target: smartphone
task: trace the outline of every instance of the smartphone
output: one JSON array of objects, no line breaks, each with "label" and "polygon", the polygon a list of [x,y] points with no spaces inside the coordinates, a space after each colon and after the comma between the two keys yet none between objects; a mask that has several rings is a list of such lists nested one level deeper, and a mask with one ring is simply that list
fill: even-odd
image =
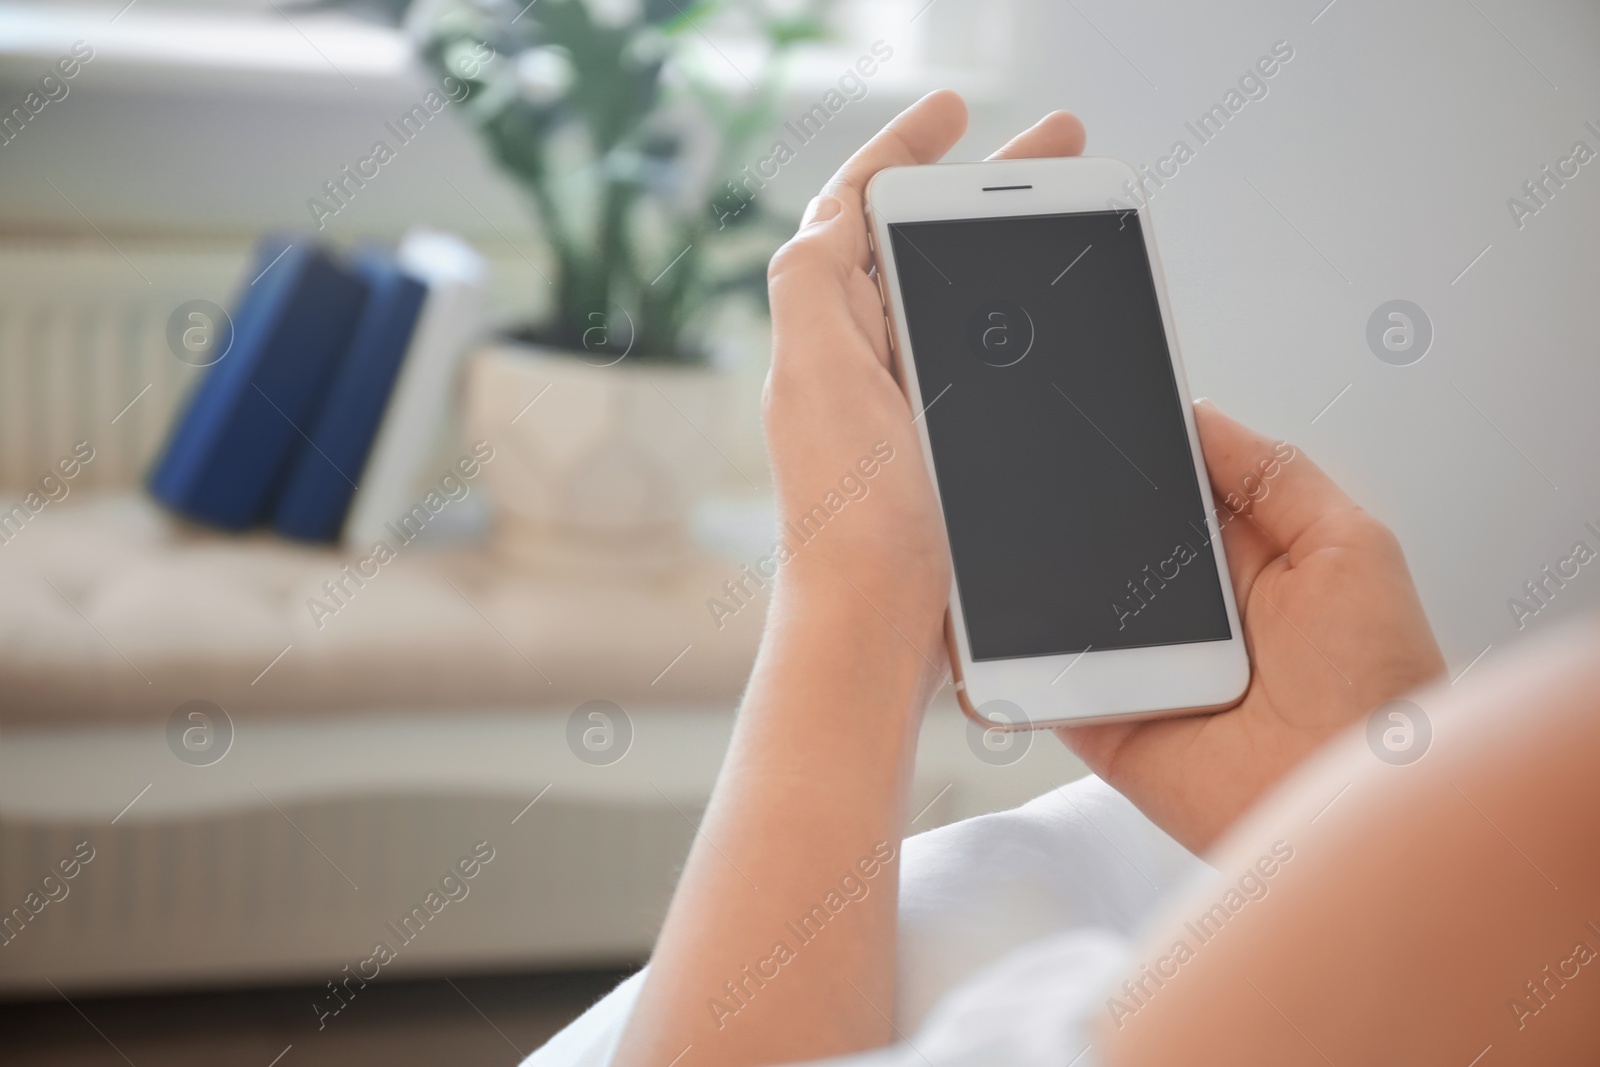
[{"label": "smartphone", "polygon": [[1074,157],[889,168],[876,174],[867,191],[869,234],[898,377],[905,389],[946,525],[953,567],[946,631],[958,699],[965,713],[987,728],[1028,729],[1220,710],[1241,700],[1250,669],[1148,211],[1119,203],[1136,172],[1114,158]]}]

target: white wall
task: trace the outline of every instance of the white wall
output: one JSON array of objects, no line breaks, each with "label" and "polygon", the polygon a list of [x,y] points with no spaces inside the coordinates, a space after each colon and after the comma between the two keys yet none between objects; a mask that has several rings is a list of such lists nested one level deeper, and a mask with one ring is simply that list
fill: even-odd
[{"label": "white wall", "polygon": [[[898,49],[868,99],[852,105],[778,178],[769,195],[796,209],[850,148],[908,98],[950,80],[974,94],[974,125],[956,156],[979,156],[1048,108],[1071,107],[1087,122],[1091,151],[1154,164],[1194,120],[1280,39],[1292,44],[1295,58],[1156,196],[1153,209],[1193,386],[1245,420],[1300,443],[1400,534],[1447,654],[1458,671],[1490,643],[1496,656],[1519,637],[1506,600],[1569,549],[1600,512],[1593,467],[1600,450],[1600,365],[1594,358],[1595,237],[1600,234],[1600,162],[1588,165],[1519,231],[1505,201],[1580,138],[1599,151],[1600,116],[1600,12],[1584,1],[1414,0],[1298,0],[1294,3],[1061,0],[938,0],[930,7],[896,1],[866,5],[852,17],[852,36],[794,92],[794,110],[810,103],[825,76],[881,36]],[[65,99],[0,154],[0,227],[10,230],[84,229],[78,209],[112,237],[173,231],[247,234],[262,226],[304,225],[304,200],[419,91],[414,75],[358,77],[362,91],[312,69],[291,80],[245,79],[197,92],[191,77],[121,77],[109,46]],[[464,229],[491,247],[503,240],[444,179],[452,181],[504,231],[533,246],[518,198],[488,171],[469,132],[437,123],[329,229],[344,240],[421,221]],[[1437,332],[1427,358],[1407,368],[1380,363],[1364,340],[1370,312],[1393,297],[1421,304]],[[1557,617],[1600,602],[1600,566],[1585,568],[1523,632],[1546,632]],[[16,51],[0,60],[0,93],[15,97],[36,59]],[[121,21],[149,17],[140,4]]]},{"label": "white wall", "polygon": [[[1520,186],[1582,139],[1599,152],[1600,102],[1600,13],[1592,4],[1493,0],[1350,0],[1297,2],[1117,3],[1028,3],[1017,58],[1017,118],[1051,107],[1071,106],[1087,121],[1091,151],[1151,163],[1277,39],[1291,42],[1296,56],[1179,175],[1152,204],[1193,387],[1254,425],[1298,441],[1401,536],[1446,653],[1457,671],[1492,642],[1495,656],[1519,636],[1506,602],[1544,566],[1567,556],[1590,520],[1600,527],[1600,418],[1593,298],[1600,275],[1593,247],[1600,230],[1600,160],[1588,166],[1519,232],[1505,204]],[[1437,331],[1431,352],[1412,367],[1380,363],[1365,343],[1366,320],[1380,302],[1406,298],[1425,308]],[[1600,566],[1588,567],[1522,633],[1544,632],[1556,617],[1600,602]],[[1312,426],[1311,421],[1348,383],[1350,390]],[[1457,282],[1458,275],[1487,245],[1491,249]]]},{"label": "white wall", "polygon": [[[938,0],[919,20],[935,38],[921,47],[941,60],[986,47],[986,21],[1008,23],[1009,55],[981,60],[1001,84],[986,86],[955,159],[980,157],[1051,108],[1071,108],[1089,127],[1089,152],[1153,164],[1184,137],[1197,153],[1151,201],[1192,387],[1249,423],[1297,442],[1400,535],[1452,670],[1600,603],[1600,563],[1588,566],[1519,632],[1506,601],[1584,538],[1598,551],[1600,521],[1600,429],[1595,294],[1600,282],[1600,159],[1586,166],[1519,230],[1505,202],[1581,139],[1600,153],[1600,81],[1600,9],[1579,1],[1436,0],[1311,2],[1033,0],[993,6]],[[1400,297],[1422,306],[1436,330],[1431,351],[1411,367],[1385,365],[1367,347],[1366,322],[1378,305]],[[1295,54],[1214,140],[1202,146],[1186,128],[1280,40]],[[892,108],[871,97],[829,146],[796,162],[789,180],[808,189]]]}]

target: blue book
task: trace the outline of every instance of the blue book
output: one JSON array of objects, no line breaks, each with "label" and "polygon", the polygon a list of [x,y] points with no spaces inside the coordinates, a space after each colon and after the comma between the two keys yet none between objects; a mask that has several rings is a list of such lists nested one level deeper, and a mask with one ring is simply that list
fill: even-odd
[{"label": "blue book", "polygon": [[243,529],[263,521],[270,513],[272,495],[302,434],[319,408],[332,373],[348,345],[367,295],[367,283],[335,262],[309,241],[301,238],[286,247],[284,240],[263,241],[252,274],[256,280],[246,287],[234,312],[231,347],[206,373],[177,422],[148,482],[152,494],[170,509],[192,519],[230,529]]},{"label": "blue book", "polygon": [[367,282],[370,294],[347,350],[336,371],[319,414],[298,446],[275,506],[272,525],[281,535],[315,541],[338,539],[427,295],[427,287],[402,271],[391,259],[375,255],[359,259],[355,272]]}]

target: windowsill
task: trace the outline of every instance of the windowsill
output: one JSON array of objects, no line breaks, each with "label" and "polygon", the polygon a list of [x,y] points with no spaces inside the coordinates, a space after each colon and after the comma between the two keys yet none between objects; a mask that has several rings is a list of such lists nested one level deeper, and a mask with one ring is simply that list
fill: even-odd
[{"label": "windowsill", "polygon": [[[31,83],[77,40],[94,48],[93,68],[97,82],[135,90],[234,91],[285,99],[325,96],[329,105],[360,102],[360,92],[383,97],[414,91],[429,80],[414,58],[412,43],[402,31],[334,13],[277,14],[131,7],[118,16],[114,7],[73,4],[0,4],[0,82]],[[921,63],[904,47],[869,80],[872,91],[910,99],[934,85],[949,85],[976,102],[995,98],[1004,88],[994,74],[967,68]],[[842,42],[807,49],[793,58],[786,94],[793,102],[808,101],[833,87],[866,49],[861,42]],[[735,39],[691,50],[692,62],[731,93],[747,88],[744,72],[759,67],[760,45]]]}]

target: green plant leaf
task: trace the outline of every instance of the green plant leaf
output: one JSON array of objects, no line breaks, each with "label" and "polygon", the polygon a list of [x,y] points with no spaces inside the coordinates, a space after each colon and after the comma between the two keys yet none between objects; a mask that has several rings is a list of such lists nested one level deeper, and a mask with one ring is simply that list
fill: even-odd
[{"label": "green plant leaf", "polygon": [[[635,358],[692,363],[706,358],[698,333],[712,304],[733,297],[765,300],[765,261],[789,227],[744,190],[744,168],[757,160],[756,140],[777,125],[780,87],[793,50],[827,37],[831,0],[812,0],[776,16],[759,0],[644,0],[636,16],[620,23],[598,21],[585,0],[540,0],[532,6],[492,0],[454,0],[430,17],[420,54],[436,71],[467,80],[471,90],[456,112],[476,125],[491,158],[526,194],[554,261],[554,300],[547,318],[518,334],[555,345],[578,348],[594,313],[625,309],[636,320]],[[755,84],[730,92],[716,75],[686,61],[725,14],[743,16],[767,45],[765,61],[742,72]],[[571,69],[570,83],[531,93],[519,73],[518,57],[529,49],[555,49]],[[491,45],[497,58],[470,78],[448,68],[448,60],[480,42]],[[574,167],[568,150],[585,144],[588,160]]]}]

